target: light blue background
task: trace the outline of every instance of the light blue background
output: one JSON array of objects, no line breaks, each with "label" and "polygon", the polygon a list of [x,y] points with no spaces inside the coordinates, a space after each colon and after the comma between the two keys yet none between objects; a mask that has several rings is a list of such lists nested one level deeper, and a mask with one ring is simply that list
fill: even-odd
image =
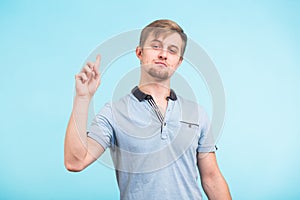
[{"label": "light blue background", "polygon": [[217,154],[220,167],[229,185],[234,199],[253,200],[300,199],[300,162],[299,149],[300,129],[299,122],[300,82],[299,78],[300,48],[300,2],[296,0],[279,1],[212,1],[208,2],[200,1],[85,1],[14,1],[2,0],[0,4],[0,53],[1,67],[0,88],[1,94],[0,159],[0,199],[118,199],[118,191],[114,171],[98,163],[79,173],[70,173],[65,170],[63,164],[63,146],[65,130],[72,107],[72,97],[74,93],[74,76],[79,70],[84,60],[97,45],[111,37],[122,32],[143,27],[153,20],[160,18],[169,18],[178,22],[192,39],[204,48],[215,64],[223,81],[226,95],[226,118],[222,136],[218,142],[219,150]]}]

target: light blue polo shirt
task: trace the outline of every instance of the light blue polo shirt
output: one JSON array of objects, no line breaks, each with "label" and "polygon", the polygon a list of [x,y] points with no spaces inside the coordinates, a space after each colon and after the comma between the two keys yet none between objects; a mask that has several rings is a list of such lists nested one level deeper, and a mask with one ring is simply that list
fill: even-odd
[{"label": "light blue polo shirt", "polygon": [[155,200],[197,200],[202,198],[199,186],[197,163],[197,152],[215,152],[215,140],[209,131],[209,119],[203,108],[196,103],[177,96],[173,90],[171,90],[165,115],[163,116],[159,111],[153,99],[150,95],[145,94],[136,86],[132,92],[116,102],[107,103],[95,117],[88,131],[88,136],[96,141],[106,149],[109,147],[112,159],[114,163],[120,194],[120,200],[142,200],[146,199]]}]

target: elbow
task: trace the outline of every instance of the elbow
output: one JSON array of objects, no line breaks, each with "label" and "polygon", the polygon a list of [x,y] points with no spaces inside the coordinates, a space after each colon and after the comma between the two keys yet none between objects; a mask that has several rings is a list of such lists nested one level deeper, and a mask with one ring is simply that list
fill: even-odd
[{"label": "elbow", "polygon": [[79,172],[83,170],[84,169],[83,165],[82,165],[77,162],[73,163],[75,162],[66,161],[65,159],[64,165],[66,169],[67,170],[71,172]]},{"label": "elbow", "polygon": [[71,172],[78,172],[82,171],[85,167],[84,166],[84,160],[68,151],[65,151],[64,154],[64,165],[66,169],[67,170]]}]

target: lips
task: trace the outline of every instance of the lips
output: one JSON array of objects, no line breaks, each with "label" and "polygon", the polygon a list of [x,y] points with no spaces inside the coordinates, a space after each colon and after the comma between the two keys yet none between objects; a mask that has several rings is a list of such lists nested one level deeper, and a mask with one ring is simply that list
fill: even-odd
[{"label": "lips", "polygon": [[167,64],[163,62],[155,62],[155,64],[160,65],[164,65],[162,66],[167,67]]}]

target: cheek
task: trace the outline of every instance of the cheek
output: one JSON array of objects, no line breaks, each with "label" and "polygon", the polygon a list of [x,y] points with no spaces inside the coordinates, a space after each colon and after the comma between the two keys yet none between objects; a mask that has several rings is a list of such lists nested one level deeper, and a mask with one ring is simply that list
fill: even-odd
[{"label": "cheek", "polygon": [[145,52],[145,54],[143,54],[142,59],[141,58],[142,63],[148,63],[152,62],[152,61],[155,57],[155,55],[154,54],[149,52]]},{"label": "cheek", "polygon": [[177,68],[180,63],[180,60],[177,58],[170,60],[170,64],[169,62],[170,66],[171,66],[175,68],[176,67]]},{"label": "cheek", "polygon": [[141,60],[141,65],[145,67],[151,65],[151,63],[152,63],[150,59],[143,57]]},{"label": "cheek", "polygon": [[149,59],[145,57],[144,56],[141,60],[142,63],[145,64],[149,63]]}]

